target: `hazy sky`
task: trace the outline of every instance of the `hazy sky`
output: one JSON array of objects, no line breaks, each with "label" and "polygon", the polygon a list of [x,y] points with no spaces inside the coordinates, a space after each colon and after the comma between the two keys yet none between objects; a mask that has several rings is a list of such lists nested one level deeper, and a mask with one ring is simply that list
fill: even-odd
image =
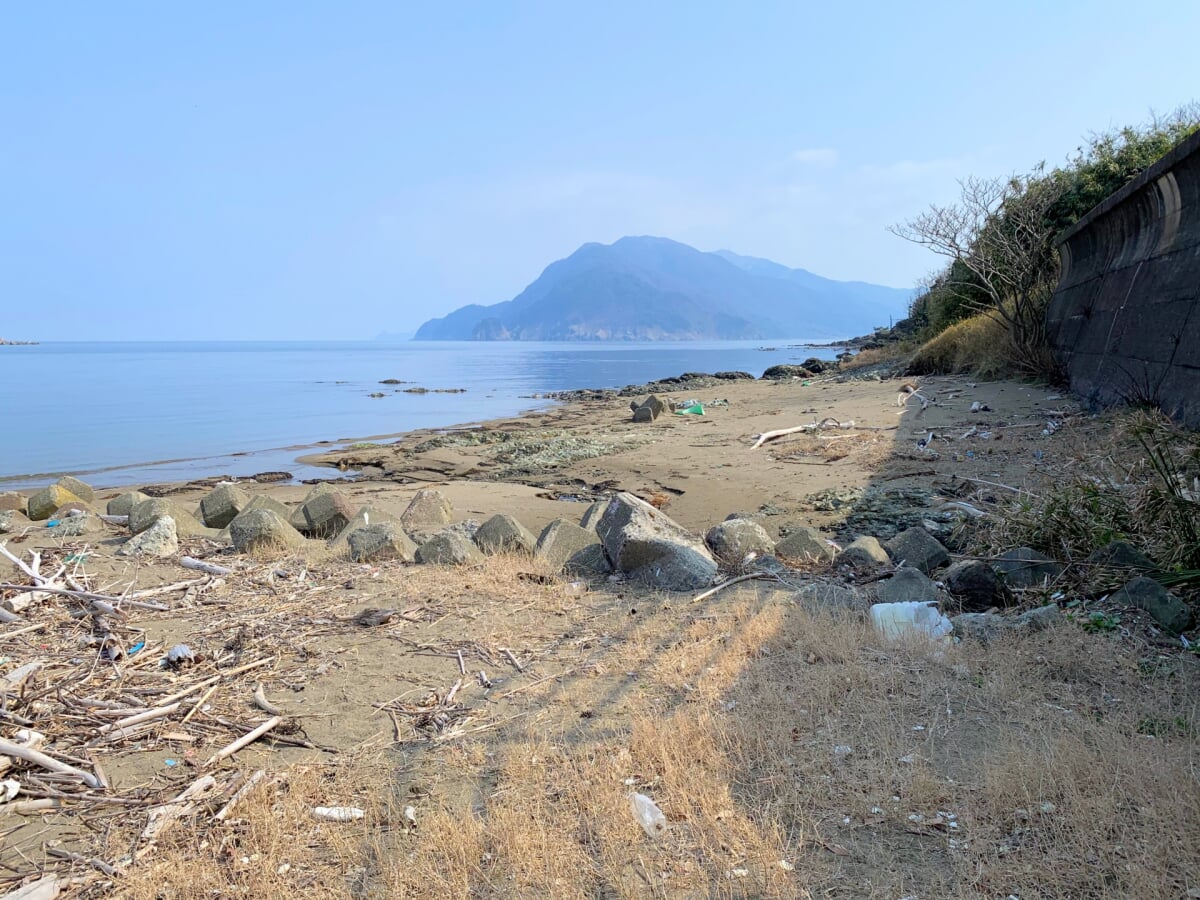
[{"label": "hazy sky", "polygon": [[1062,160],[1088,132],[1148,118],[1200,95],[1200,57],[1179,41],[1200,32],[1200,3],[1016,2],[678,2],[230,3],[113,2],[7,4],[0,22],[0,336],[50,339],[357,338],[404,330],[465,303],[510,300],[550,262],[587,241],[610,242],[625,234],[663,234],[706,250],[727,248],[835,277],[907,287],[937,264],[932,257],[888,234],[886,227],[954,194],[960,176],[1004,174]]}]

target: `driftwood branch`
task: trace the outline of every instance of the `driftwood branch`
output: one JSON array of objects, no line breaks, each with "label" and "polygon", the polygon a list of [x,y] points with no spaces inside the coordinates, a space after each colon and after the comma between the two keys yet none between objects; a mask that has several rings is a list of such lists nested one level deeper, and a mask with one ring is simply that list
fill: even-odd
[{"label": "driftwood branch", "polygon": [[216,576],[223,576],[232,574],[233,570],[229,568],[206,562],[187,556],[183,556],[180,561],[180,565],[186,568],[202,572]]},{"label": "driftwood branch", "polygon": [[261,724],[251,731],[231,743],[217,752],[205,762],[204,767],[208,768],[237,752],[252,743],[283,722],[283,716],[274,716]]},{"label": "driftwood branch", "polygon": [[99,790],[103,789],[103,782],[94,775],[59,761],[45,754],[26,746],[5,740],[0,740],[0,754],[21,759],[32,764],[57,774],[68,775],[79,778],[91,788]]}]

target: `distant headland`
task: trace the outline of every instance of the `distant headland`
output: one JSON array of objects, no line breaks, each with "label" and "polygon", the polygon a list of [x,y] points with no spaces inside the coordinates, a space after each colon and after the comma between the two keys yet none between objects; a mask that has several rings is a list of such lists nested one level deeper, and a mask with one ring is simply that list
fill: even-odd
[{"label": "distant headland", "polygon": [[37,341],[8,340],[0,337],[0,346],[26,346],[39,344],[40,343]]}]

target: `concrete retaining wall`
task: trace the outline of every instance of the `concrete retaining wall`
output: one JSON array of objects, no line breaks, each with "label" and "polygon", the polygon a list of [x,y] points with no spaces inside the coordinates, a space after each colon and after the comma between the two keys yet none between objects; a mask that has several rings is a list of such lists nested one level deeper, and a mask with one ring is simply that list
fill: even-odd
[{"label": "concrete retaining wall", "polygon": [[1063,272],[1048,311],[1048,328],[1051,341],[1070,378],[1072,388],[1095,405],[1150,401],[1192,428],[1200,427],[1200,134],[1196,134],[1097,207],[1058,239]]}]

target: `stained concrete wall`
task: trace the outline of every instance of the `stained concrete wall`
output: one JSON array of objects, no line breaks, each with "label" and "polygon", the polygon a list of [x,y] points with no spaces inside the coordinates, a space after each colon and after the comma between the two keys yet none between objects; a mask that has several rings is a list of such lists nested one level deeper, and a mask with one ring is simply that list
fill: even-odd
[{"label": "stained concrete wall", "polygon": [[1100,204],[1058,239],[1063,272],[1048,311],[1048,333],[1075,391],[1096,405],[1149,401],[1192,428],[1200,428],[1200,132]]}]

